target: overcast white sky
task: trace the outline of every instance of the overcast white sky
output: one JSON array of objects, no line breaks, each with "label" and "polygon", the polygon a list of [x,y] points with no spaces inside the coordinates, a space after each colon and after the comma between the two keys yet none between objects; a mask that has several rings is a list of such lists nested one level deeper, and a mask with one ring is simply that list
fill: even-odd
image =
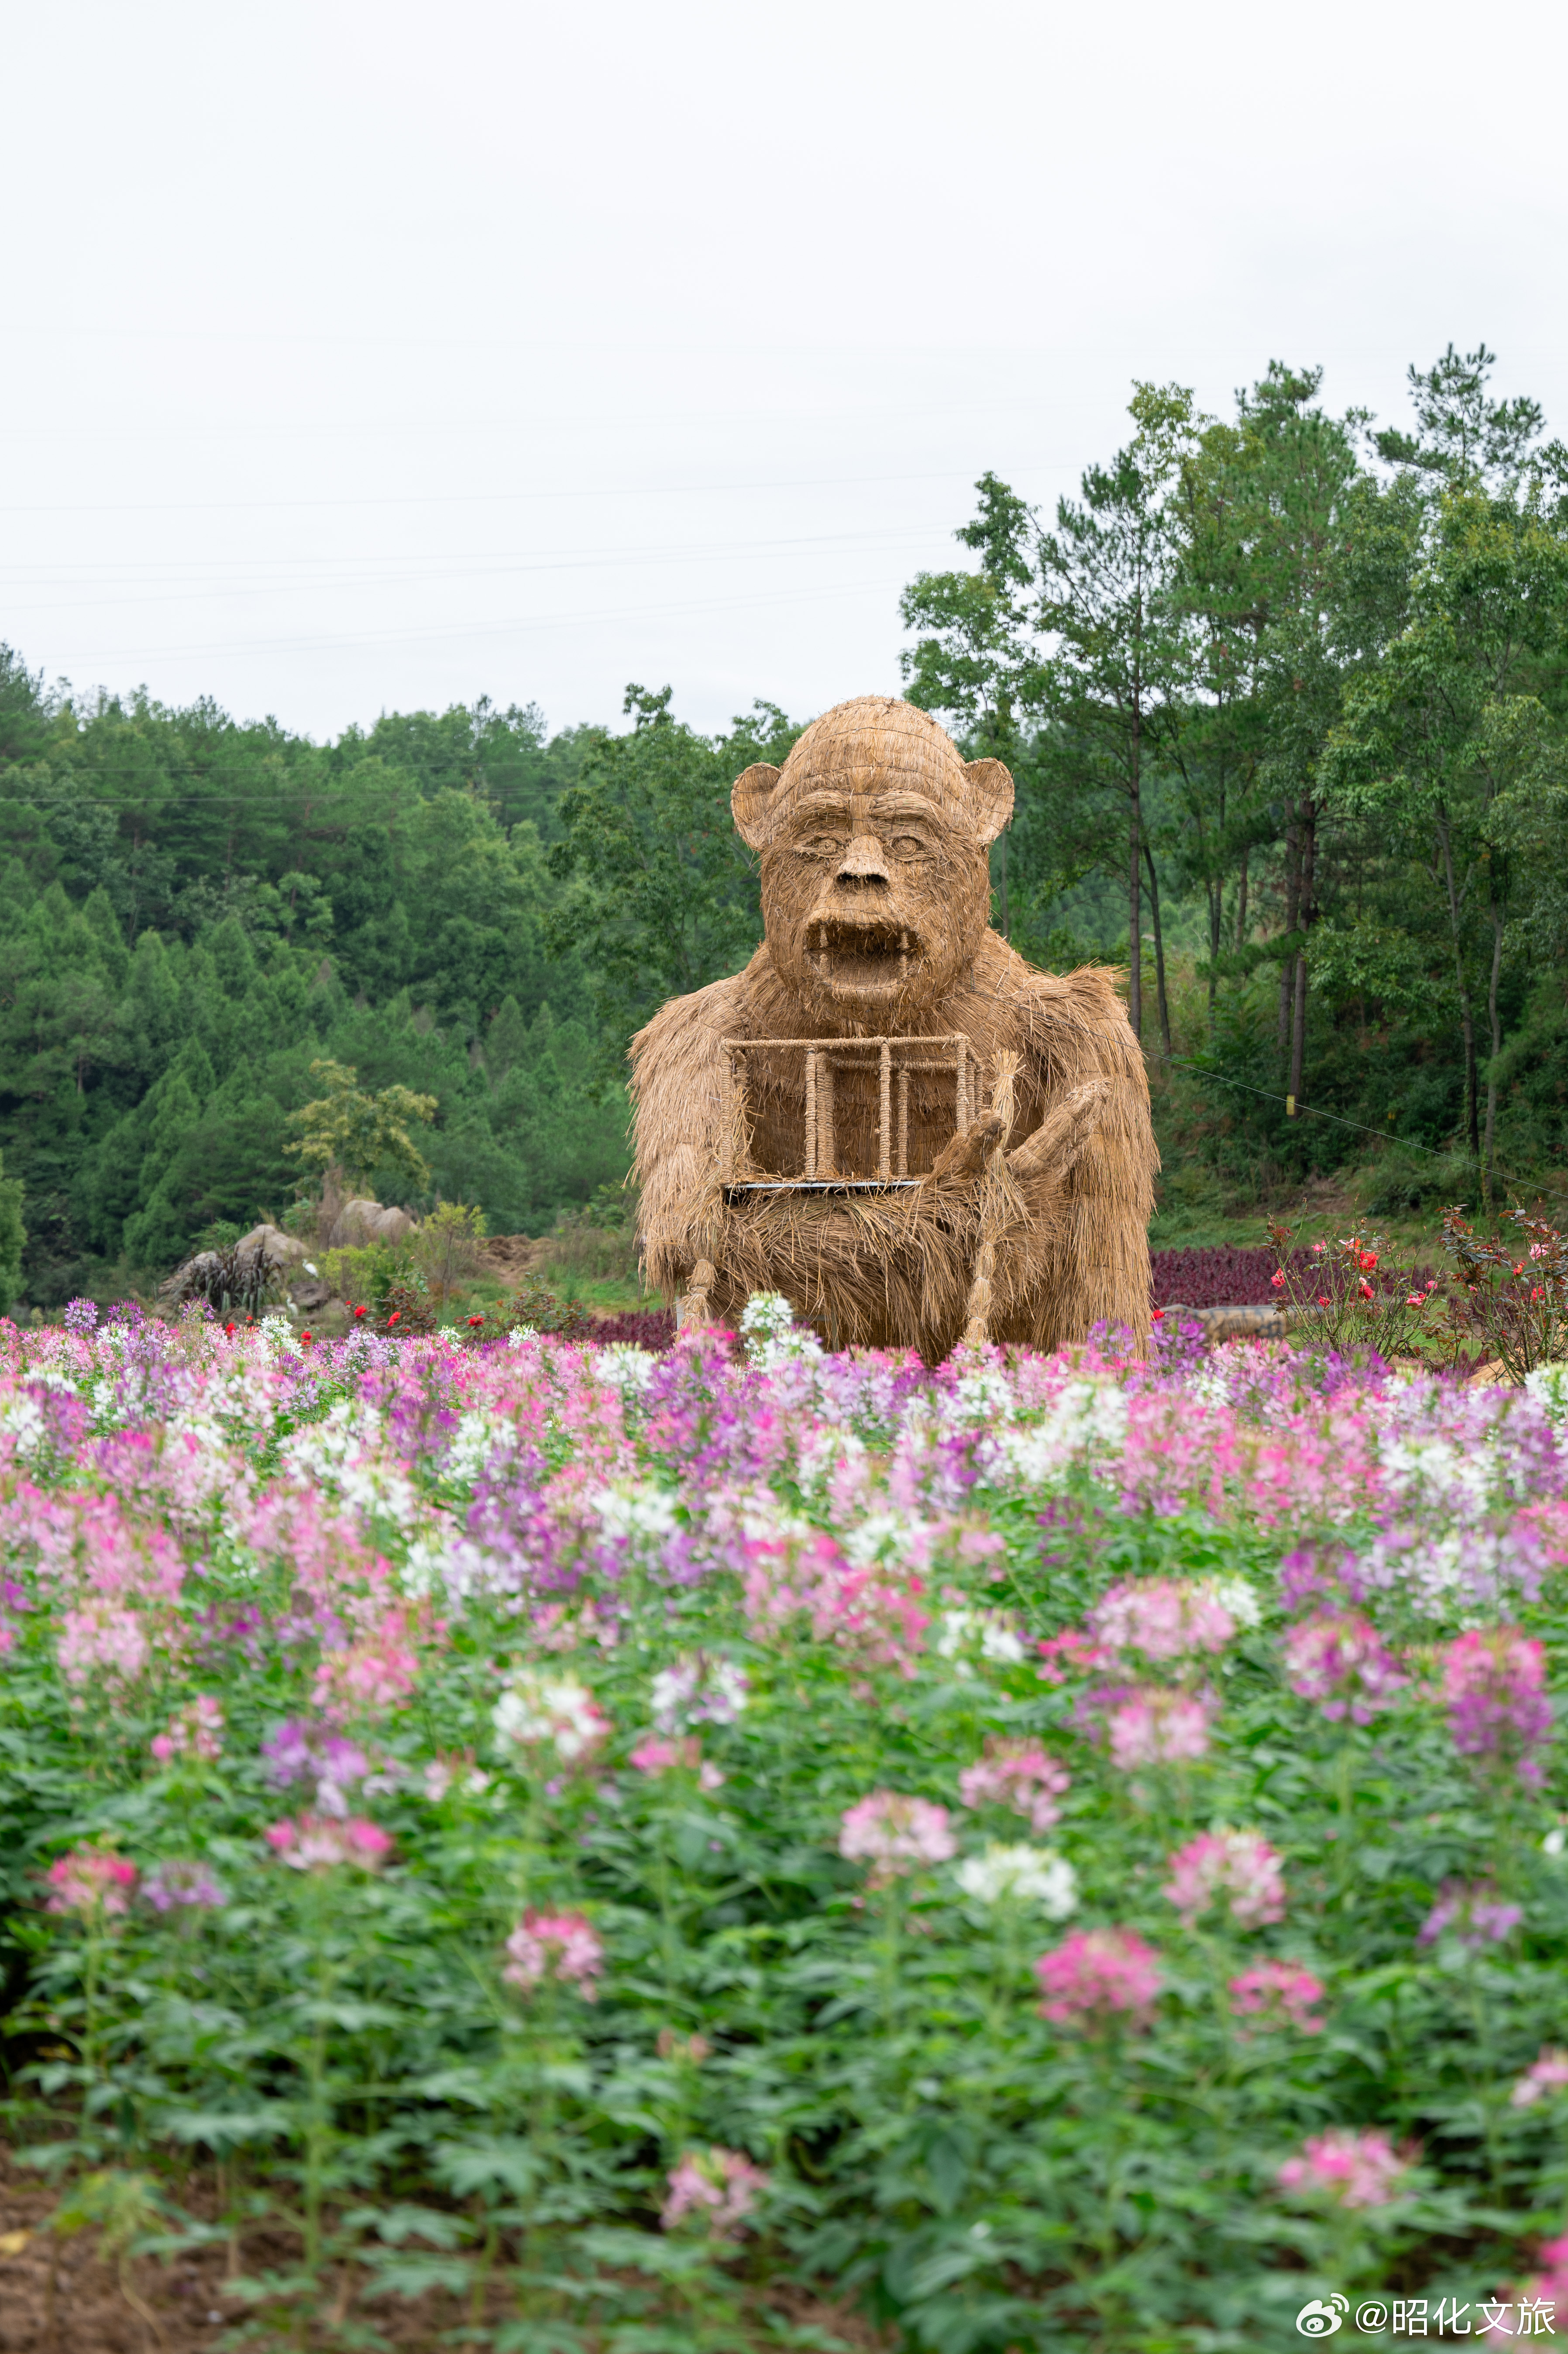
[{"label": "overcast white sky", "polygon": [[1326,366],[1325,398],[1403,417],[1404,366],[1483,337],[1500,354],[1497,388],[1534,393],[1568,436],[1563,9],[1529,0],[1508,15],[1369,0],[1298,8],[1046,0],[795,0],[791,6],[375,0],[9,0],[0,203],[7,228],[0,403],[0,632],[52,677],[277,717],[322,737],[386,709],[536,699],[552,726],[618,718],[624,683],[673,684],[680,715],[712,728],[762,695],[802,717],[849,694],[898,687],[897,589],[917,569],[958,561],[950,536],[985,466],[1047,504],[1123,438],[1131,378],[1180,379],[1219,408],[1272,357]]}]

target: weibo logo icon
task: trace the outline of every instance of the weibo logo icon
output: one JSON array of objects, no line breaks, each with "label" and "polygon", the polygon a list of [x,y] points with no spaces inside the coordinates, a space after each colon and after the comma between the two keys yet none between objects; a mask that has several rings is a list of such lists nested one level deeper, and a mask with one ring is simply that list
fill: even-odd
[{"label": "weibo logo icon", "polygon": [[1326,2337],[1338,2331],[1349,2308],[1349,2298],[1335,2291],[1328,2301],[1313,2300],[1305,2305],[1296,2316],[1296,2328],[1299,2334],[1311,2338]]}]

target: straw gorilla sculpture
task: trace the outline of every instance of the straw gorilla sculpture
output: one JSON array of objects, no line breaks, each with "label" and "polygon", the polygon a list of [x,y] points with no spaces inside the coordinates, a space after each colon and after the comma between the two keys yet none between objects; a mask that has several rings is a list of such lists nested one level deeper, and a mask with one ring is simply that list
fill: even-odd
[{"label": "straw gorilla sculpture", "polygon": [[1089,968],[1059,979],[1033,969],[989,928],[989,845],[1012,814],[1012,779],[993,758],[965,764],[942,728],[912,705],[879,696],[841,704],[809,726],[780,769],[759,764],[736,780],[731,801],[738,832],[760,856],[765,940],[743,972],[666,1004],[631,1044],[637,1161],[646,1270],[690,1322],[713,1315],[732,1322],[753,1290],[777,1290],[832,1343],[916,1348],[933,1363],[963,1337],[1055,1347],[1113,1318],[1144,1336],[1149,1321],[1148,1221],[1157,1165],[1142,1059],[1108,977]]}]

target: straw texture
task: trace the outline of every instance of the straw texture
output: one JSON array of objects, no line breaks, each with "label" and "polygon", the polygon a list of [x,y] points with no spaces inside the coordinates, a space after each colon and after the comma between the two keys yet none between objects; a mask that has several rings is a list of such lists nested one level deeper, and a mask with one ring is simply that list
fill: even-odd
[{"label": "straw texture", "polygon": [[[927,716],[885,698],[864,698],[826,715],[800,740],[782,771],[747,772],[735,789],[736,822],[761,852],[766,940],[742,973],[666,1005],[632,1043],[632,1076],[643,1258],[649,1279],[673,1299],[692,1290],[683,1312],[734,1321],[753,1290],[779,1290],[832,1343],[917,1348],[933,1362],[966,1335],[1054,1347],[1112,1318],[1145,1334],[1149,1313],[1147,1230],[1156,1164],[1143,1065],[1109,973],[1088,967],[1060,979],[1032,969],[990,929],[986,842],[1011,805],[1011,782],[998,762],[968,764]],[[724,1200],[725,1184],[750,1177],[879,1177],[894,1150],[923,1182],[916,1191],[848,1198],[800,1193]],[[726,1047],[730,1039],[817,1041],[810,1139],[805,1045]],[[913,1034],[933,1045],[882,1054],[875,1040]]]}]

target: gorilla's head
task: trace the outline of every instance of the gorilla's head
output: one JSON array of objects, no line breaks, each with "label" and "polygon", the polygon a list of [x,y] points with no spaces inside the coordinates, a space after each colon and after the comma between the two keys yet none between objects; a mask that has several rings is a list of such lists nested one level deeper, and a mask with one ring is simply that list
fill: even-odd
[{"label": "gorilla's head", "polygon": [[989,845],[1011,816],[1013,795],[1009,771],[995,758],[965,763],[948,737],[928,716],[897,698],[864,697],[840,705],[812,722],[781,769],[758,763],[735,781],[731,803],[738,832],[761,856],[762,903],[768,944],[775,970],[818,1013],[859,1028],[893,1029],[939,1004],[980,946],[990,918]]}]

